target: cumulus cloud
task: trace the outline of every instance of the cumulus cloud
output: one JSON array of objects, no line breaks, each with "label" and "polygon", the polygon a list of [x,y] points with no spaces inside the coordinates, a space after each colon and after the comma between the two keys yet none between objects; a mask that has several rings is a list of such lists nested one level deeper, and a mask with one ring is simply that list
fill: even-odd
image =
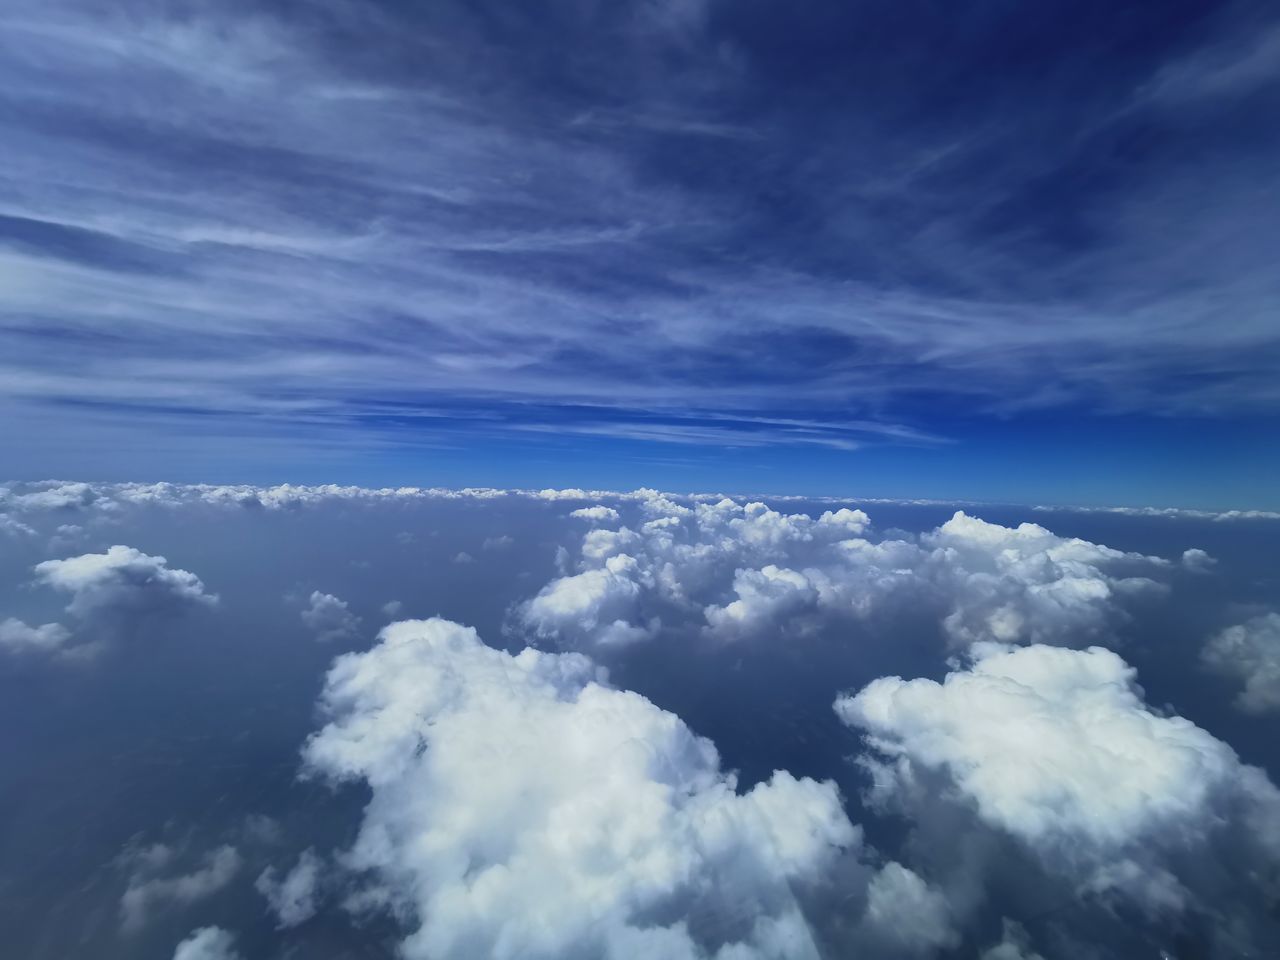
[{"label": "cumulus cloud", "polygon": [[144,926],[154,911],[169,904],[190,904],[211,896],[227,886],[240,869],[243,860],[235,847],[224,845],[208,853],[199,867],[191,872],[165,875],[161,872],[174,858],[174,850],[163,845],[154,845],[127,859],[134,866],[126,890],[121,899],[120,910],[122,927],[127,931],[135,931]]},{"label": "cumulus cloud", "polygon": [[347,602],[331,594],[313,590],[308,600],[308,605],[300,613],[301,620],[315,635],[317,642],[326,643],[347,640],[357,635],[361,624],[361,619],[351,612]]},{"label": "cumulus cloud", "polygon": [[[1213,883],[1244,884],[1224,901],[1271,896],[1256,880],[1280,867],[1280,793],[1260,769],[1243,764],[1230,747],[1186,719],[1154,712],[1143,702],[1132,667],[1103,647],[1076,650],[1040,645],[1015,647],[986,643],[973,647],[968,667],[955,669],[941,682],[883,677],[834,703],[843,722],[865,732],[878,795],[904,803],[935,803],[949,794],[975,811],[980,821],[1022,843],[1049,869],[1094,894],[1125,896],[1153,913],[1182,910],[1197,903],[1196,890]],[[917,788],[931,775],[943,781],[923,791]]]},{"label": "cumulus cloud", "polygon": [[316,913],[318,892],[322,863],[313,849],[307,849],[300,856],[295,866],[280,880],[275,867],[268,867],[256,880],[255,889],[265,897],[281,928],[288,928],[296,926],[311,918]]},{"label": "cumulus cloud", "polygon": [[638,566],[634,558],[622,553],[606,558],[603,567],[556,579],[522,607],[522,618],[542,636],[574,634],[589,638],[596,644],[607,646],[644,639],[651,634],[651,628],[630,623],[627,618],[635,615],[636,602],[641,595],[642,585],[633,576]]},{"label": "cumulus cloud", "polygon": [[1248,713],[1261,714],[1280,710],[1280,613],[1270,612],[1225,629],[1209,640],[1203,651],[1203,659],[1211,669],[1241,682],[1243,686],[1235,701],[1238,708]]},{"label": "cumulus cloud", "polygon": [[0,648],[16,654],[30,653],[51,654],[63,651],[71,636],[67,628],[57,623],[48,623],[38,626],[32,626],[17,618],[8,618],[0,622]]},{"label": "cumulus cloud", "polygon": [[12,509],[23,511],[66,511],[89,506],[98,502],[102,495],[92,486],[82,482],[41,481],[10,488],[0,488],[0,501]]},{"label": "cumulus cloud", "polygon": [[234,948],[234,936],[222,928],[210,926],[197,929],[188,937],[178,944],[172,960],[240,960],[240,955]]},{"label": "cumulus cloud", "polygon": [[865,730],[877,751],[931,768],[945,768],[986,819],[1033,843],[1119,847],[1149,834],[1197,828],[1213,793],[1234,784],[1242,768],[1232,749],[1182,717],[1162,717],[1147,710],[1134,688],[1135,671],[1113,652],[1097,646],[1081,651],[1037,645],[1020,648],[980,645],[969,668],[949,674],[943,683],[922,679],[880,678],[857,694],[836,700],[836,712],[847,724]]},{"label": "cumulus cloud", "polygon": [[31,536],[36,534],[35,529],[28,525],[4,513],[0,513],[0,534],[4,534],[16,537],[23,536]]},{"label": "cumulus cloud", "polygon": [[[1169,564],[1162,559],[1128,553],[1077,538],[1061,538],[1037,524],[1023,523],[1013,529],[959,513],[921,540],[930,549],[930,563],[942,569],[953,608],[943,622],[948,635],[962,644],[986,641],[1077,644],[1106,636],[1116,611],[1115,601],[1135,594],[1158,592],[1162,586],[1149,577]],[[1143,576],[1128,575],[1136,567]]]},{"label": "cumulus cloud", "polygon": [[952,923],[949,906],[943,894],[932,888],[913,871],[895,862],[889,862],[873,877],[867,892],[867,905],[863,923],[864,930],[877,954],[929,956],[939,949],[958,945],[959,936]]},{"label": "cumulus cloud", "polygon": [[864,617],[896,603],[932,611],[948,641],[958,647],[984,641],[1078,644],[1109,638],[1128,601],[1140,595],[1158,595],[1166,587],[1153,578],[1169,570],[1170,562],[1055,534],[1033,523],[1006,528],[959,512],[935,530],[915,537],[871,539],[868,515],[845,507],[818,516],[780,513],[761,503],[694,502],[688,507],[651,491],[639,502],[645,521],[615,529],[593,528],[582,537],[576,571],[568,570],[515,611],[517,624],[539,638],[558,640],[571,646],[616,643],[619,636],[634,640],[652,634],[660,623],[699,621],[707,632],[724,638],[813,629],[832,616]]},{"label": "cumulus cloud", "polygon": [[407,958],[733,957],[815,957],[818,947],[793,891],[819,882],[837,855],[859,843],[860,833],[846,818],[835,785],[779,773],[741,793],[733,774],[722,770],[716,749],[676,718],[635,693],[609,688],[600,670],[583,655],[525,650],[515,656],[485,646],[471,629],[435,618],[389,625],[372,651],[338,657],[328,676],[322,702],[331,720],[305,746],[306,771],[338,780],[365,780],[372,791],[358,839],[344,860],[373,879],[363,901],[389,904],[415,919],[401,950]]},{"label": "cumulus cloud", "polygon": [[206,592],[204,585],[196,575],[185,570],[169,567],[164,556],[150,556],[132,547],[116,544],[100,555],[91,553],[65,559],[48,560],[37,564],[34,569],[37,581],[71,594],[72,598],[66,609],[75,616],[87,619],[99,614],[122,612],[136,613],[169,612],[197,606],[215,606],[218,601],[217,595]]},{"label": "cumulus cloud", "polygon": [[620,520],[620,512],[614,508],[603,505],[596,505],[577,509],[568,514],[572,517],[597,522],[616,522]]},{"label": "cumulus cloud", "polygon": [[1203,550],[1196,548],[1191,548],[1184,551],[1181,558],[1183,566],[1192,572],[1209,572],[1217,563],[1216,559]]}]

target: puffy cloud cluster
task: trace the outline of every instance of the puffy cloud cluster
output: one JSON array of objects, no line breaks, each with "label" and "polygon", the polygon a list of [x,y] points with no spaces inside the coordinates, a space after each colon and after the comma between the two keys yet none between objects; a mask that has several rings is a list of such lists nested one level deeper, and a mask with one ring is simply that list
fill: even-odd
[{"label": "puffy cloud cluster", "polygon": [[[389,905],[412,917],[415,928],[401,946],[407,958],[712,957],[728,960],[815,957],[818,949],[794,891],[819,882],[838,855],[859,845],[860,833],[846,818],[835,785],[779,773],[740,794],[734,775],[721,770],[716,748],[640,695],[607,687],[599,668],[581,654],[525,650],[515,656],[485,646],[471,629],[436,619],[391,624],[371,651],[338,657],[328,676],[322,702],[331,719],[305,746],[306,770],[336,780],[364,779],[372,790],[360,834],[345,864],[373,877],[359,902]],[[896,874],[883,883],[904,883]]]},{"label": "puffy cloud cluster", "polygon": [[326,643],[347,640],[357,635],[361,622],[360,618],[350,611],[348,603],[333,595],[319,591],[313,591],[308,598],[307,605],[300,613],[301,620],[315,635],[317,642]]},{"label": "puffy cloud cluster", "polygon": [[[1013,647],[987,643],[972,648],[968,668],[953,670],[941,683],[926,679],[878,678],[856,694],[838,698],[834,709],[845,723],[864,732],[874,755],[866,761],[876,780],[874,797],[918,815],[924,805],[955,801],[973,809],[981,822],[1023,844],[1051,871],[1094,893],[1124,895],[1153,913],[1194,907],[1205,884],[1243,884],[1249,896],[1273,897],[1265,879],[1280,870],[1280,793],[1260,769],[1243,764],[1231,747],[1184,718],[1155,713],[1143,702],[1132,668],[1111,651],[1098,647],[1076,650],[1040,645]],[[1212,900],[1229,904],[1247,895],[1218,893]]]},{"label": "puffy cloud cluster", "polygon": [[516,611],[516,622],[535,636],[574,645],[613,644],[649,637],[666,622],[699,622],[708,633],[730,638],[786,628],[803,632],[830,615],[865,616],[893,602],[932,610],[950,641],[958,646],[985,641],[1079,644],[1108,636],[1127,598],[1164,589],[1152,576],[1170,568],[1169,562],[1055,534],[1035,524],[1003,527],[959,512],[935,530],[913,538],[873,540],[865,535],[871,523],[863,511],[843,508],[813,517],[778,512],[761,503],[694,502],[689,507],[652,493],[640,502],[645,518],[635,526],[593,527],[582,539],[578,569],[551,582]]},{"label": "puffy cloud cluster", "polygon": [[255,887],[266,899],[271,910],[276,916],[282,929],[296,926],[311,918],[316,913],[322,862],[312,849],[307,849],[300,856],[295,866],[281,880],[274,867],[268,867],[256,880]]},{"label": "puffy cloud cluster", "polygon": [[590,507],[579,508],[570,513],[571,517],[592,521],[609,522],[616,522],[620,520],[620,514],[615,508],[603,505],[595,505]]},{"label": "puffy cloud cluster", "polygon": [[243,860],[235,847],[224,845],[208,853],[199,867],[187,873],[167,874],[162,872],[173,860],[174,850],[163,845],[154,845],[127,858],[133,869],[126,890],[121,899],[120,910],[122,927],[127,931],[135,931],[144,926],[154,911],[168,904],[190,904],[209,897],[226,887],[239,871]]},{"label": "puffy cloud cluster", "polygon": [[943,624],[950,637],[963,644],[987,641],[1079,644],[1093,638],[1105,637],[1116,611],[1113,601],[1136,594],[1159,592],[1163,587],[1148,575],[1170,565],[1162,559],[1124,552],[1077,538],[1062,538],[1036,524],[1024,523],[1013,529],[959,513],[922,539],[936,576],[943,584],[952,607]]},{"label": "puffy cloud cluster", "polygon": [[150,556],[132,547],[116,544],[101,554],[88,553],[76,557],[40,562],[34,569],[37,581],[73,595],[66,609],[75,616],[88,619],[98,613],[123,611],[146,612],[173,610],[193,606],[214,606],[218,600],[217,595],[208,593],[200,579],[189,571],[169,567],[164,556]]},{"label": "puffy cloud cluster", "polygon": [[1215,671],[1238,680],[1244,686],[1235,700],[1238,708],[1248,713],[1261,714],[1280,710],[1280,613],[1271,612],[1225,629],[1209,640],[1203,651],[1203,660]]},{"label": "puffy cloud cluster", "polygon": [[218,927],[204,927],[196,930],[178,945],[175,951],[173,960],[240,960],[240,954],[234,949],[234,937],[227,931]]}]

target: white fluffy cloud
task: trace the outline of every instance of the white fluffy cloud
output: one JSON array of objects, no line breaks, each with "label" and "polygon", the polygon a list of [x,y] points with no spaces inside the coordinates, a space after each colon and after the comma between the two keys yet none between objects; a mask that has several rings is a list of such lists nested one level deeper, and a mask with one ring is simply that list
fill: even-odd
[{"label": "white fluffy cloud", "polygon": [[240,960],[240,955],[234,948],[234,938],[228,931],[217,927],[204,927],[196,930],[179,944],[175,951],[173,960]]},{"label": "white fluffy cloud", "polygon": [[300,612],[300,618],[307,627],[314,632],[317,642],[326,643],[347,640],[357,635],[362,620],[350,611],[348,603],[333,595],[319,591],[313,591],[309,596],[307,606]]},{"label": "white fluffy cloud", "polygon": [[1225,629],[1209,640],[1203,652],[1204,661],[1216,671],[1240,681],[1244,686],[1236,699],[1237,706],[1244,711],[1256,714],[1280,711],[1280,613],[1271,612]]},{"label": "white fluffy cloud", "polygon": [[311,918],[316,913],[322,862],[312,849],[307,849],[300,856],[295,866],[280,880],[274,867],[268,867],[256,880],[255,887],[266,899],[271,910],[277,917],[280,927],[287,928],[296,926]]},{"label": "white fluffy cloud", "polygon": [[[1010,528],[959,513],[921,540],[930,551],[929,560],[949,595],[950,609],[943,626],[953,640],[965,644],[985,641],[1076,644],[1106,636],[1116,612],[1116,601],[1136,594],[1158,592],[1162,586],[1148,576],[1169,566],[1166,560],[1124,552],[1077,538],[1061,538],[1039,525],[1026,523]],[[1144,575],[1131,575],[1136,568]]]},{"label": "white fluffy cloud", "polygon": [[371,651],[339,657],[329,673],[322,702],[332,720],[309,741],[304,754],[308,771],[339,780],[364,779],[373,790],[359,837],[346,859],[349,867],[372,874],[374,886],[362,899],[395,905],[417,919],[402,948],[408,958],[717,957],[816,957],[816,947],[792,888],[818,882],[840,851],[857,846],[861,834],[846,818],[834,785],[778,773],[740,794],[733,775],[721,770],[715,746],[639,695],[610,688],[597,668],[581,654],[551,654],[527,649],[514,656],[485,646],[471,629],[437,619],[391,624]]},{"label": "white fluffy cloud", "polygon": [[131,611],[136,613],[179,609],[191,606],[214,606],[218,600],[217,595],[208,593],[200,579],[194,574],[185,570],[169,568],[165,557],[148,555],[132,547],[115,544],[102,554],[86,554],[66,559],[43,561],[34,567],[37,581],[73,595],[66,609],[77,617],[88,618],[103,612]]},{"label": "white fluffy cloud", "polygon": [[959,513],[934,531],[908,539],[868,539],[869,520],[863,512],[842,507],[814,519],[804,514],[784,514],[757,503],[739,504],[730,500],[684,506],[655,493],[639,502],[646,519],[634,527],[593,528],[582,539],[578,569],[550,583],[517,611],[517,622],[535,636],[578,646],[644,638],[665,621],[698,622],[710,633],[727,638],[788,629],[801,632],[828,615],[865,616],[894,601],[932,610],[949,640],[958,647],[984,641],[1078,644],[1108,637],[1128,598],[1165,589],[1151,577],[1170,568],[1169,562],[1056,535],[1034,523],[1007,528]]},{"label": "white fluffy cloud", "polygon": [[173,849],[160,845],[155,845],[128,859],[134,866],[126,890],[121,899],[120,908],[122,927],[129,932],[143,927],[155,910],[169,904],[189,904],[207,898],[225,887],[239,871],[243,861],[235,847],[225,845],[207,854],[199,867],[187,873],[165,874],[161,872],[173,859]]},{"label": "white fluffy cloud", "polygon": [[0,622],[0,648],[16,654],[30,653],[53,654],[63,650],[71,635],[65,627],[57,623],[48,623],[38,626],[32,626],[17,618],[8,618]]},{"label": "white fluffy cloud", "polygon": [[1197,869],[1173,866],[1176,850],[1209,849],[1206,839],[1227,833],[1246,838],[1252,855],[1273,866],[1280,865],[1280,794],[1261,770],[1243,764],[1230,747],[1184,718],[1159,715],[1143,703],[1132,669],[1112,651],[1097,647],[1075,650],[1039,645],[1020,648],[982,643],[972,649],[970,666],[950,673],[945,680],[882,678],[835,702],[836,713],[849,725],[862,730],[879,760],[872,762],[880,795],[909,794],[918,775],[941,774],[984,822],[1019,839],[1055,870],[1065,871],[1094,891],[1117,890],[1153,908],[1179,909],[1188,898],[1186,888],[1197,883]]},{"label": "white fluffy cloud", "polygon": [[620,512],[614,508],[603,505],[593,505],[593,506],[576,509],[569,514],[571,517],[601,522],[616,522],[620,520]]}]

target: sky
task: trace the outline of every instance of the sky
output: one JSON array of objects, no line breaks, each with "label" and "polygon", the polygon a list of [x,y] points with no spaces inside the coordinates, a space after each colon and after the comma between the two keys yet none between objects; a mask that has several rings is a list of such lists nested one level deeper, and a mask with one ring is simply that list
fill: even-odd
[{"label": "sky", "polygon": [[50,2],[0,14],[0,474],[14,479],[522,487],[577,486],[1224,509],[1280,509],[1280,321],[1279,165],[1280,17],[1267,2],[818,2],[796,5],[740,0],[489,2]]}]

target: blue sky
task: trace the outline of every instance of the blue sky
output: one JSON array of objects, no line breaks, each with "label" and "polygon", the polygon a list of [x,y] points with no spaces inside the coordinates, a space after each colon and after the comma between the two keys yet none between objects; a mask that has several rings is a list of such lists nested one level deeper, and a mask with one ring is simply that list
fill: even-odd
[{"label": "blue sky", "polygon": [[1268,3],[777,3],[688,0],[636,3],[126,3],[46,3],[4,13],[0,44],[0,445],[8,477],[610,486],[1250,508],[1279,507],[1280,231],[1280,15]]}]

